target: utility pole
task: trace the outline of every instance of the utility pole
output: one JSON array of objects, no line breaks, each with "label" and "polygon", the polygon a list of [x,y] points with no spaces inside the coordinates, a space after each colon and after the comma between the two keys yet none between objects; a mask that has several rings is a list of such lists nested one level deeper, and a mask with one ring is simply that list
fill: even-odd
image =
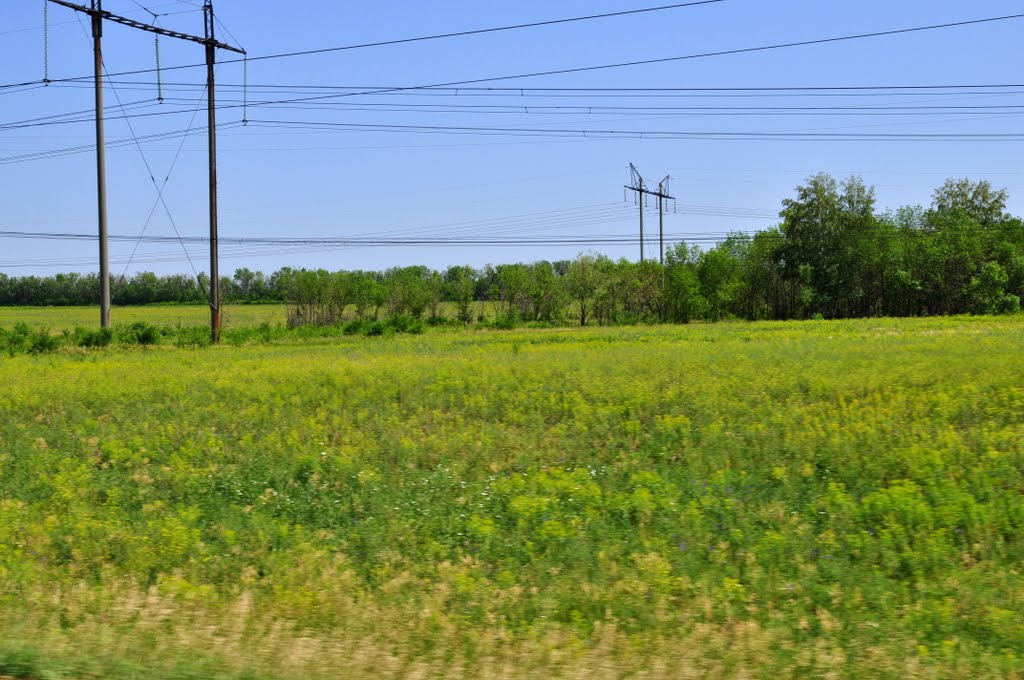
[{"label": "utility pole", "polygon": [[639,204],[639,234],[640,256],[640,262],[644,262],[644,206],[644,195],[640,194],[638,202]]},{"label": "utility pole", "polygon": [[659,223],[659,246],[660,264],[664,266],[664,202],[669,192],[669,185],[670,177],[666,176],[658,185],[658,201]]},{"label": "utility pole", "polygon": [[110,13],[102,9],[102,0],[91,0],[88,7],[63,0],[47,0],[54,3],[89,15],[92,20],[95,58],[97,151],[101,294],[101,321],[104,328],[109,327],[110,321],[109,279],[107,255],[108,246],[106,200],[104,139],[103,134],[102,54],[101,49],[102,21],[107,20],[141,30],[178,39],[186,40],[204,45],[206,49],[208,112],[210,249],[211,268],[210,279],[211,338],[216,344],[220,339],[220,311],[217,216],[216,139],[214,65],[216,48],[246,55],[245,50],[217,41],[214,36],[214,17],[212,0],[204,0],[204,36],[200,37],[162,28]]},{"label": "utility pole", "polygon": [[219,261],[218,244],[216,145],[215,96],[215,72],[214,20],[212,0],[204,0],[204,21],[206,42],[205,46],[207,74],[208,122],[209,205],[210,255],[210,291],[211,339],[214,344],[219,343],[221,327]]},{"label": "utility pole", "polygon": [[111,324],[110,308],[111,304],[108,247],[108,231],[106,187],[104,115],[103,86],[102,32],[102,21],[99,14],[102,10],[102,0],[91,0],[91,8],[93,12],[91,19],[94,48],[94,78],[96,117],[95,121],[96,134],[97,190],[98,212],[100,297],[100,318],[101,328],[108,329]]},{"label": "utility pole", "polygon": [[631,162],[629,166],[631,180],[631,184],[625,186],[626,189],[637,193],[640,207],[640,263],[644,262],[643,230],[644,226],[643,204],[645,195],[652,195],[658,197],[661,263],[664,264],[663,202],[663,198],[675,200],[668,193],[668,176],[659,183],[657,191],[649,190],[642,177]]}]

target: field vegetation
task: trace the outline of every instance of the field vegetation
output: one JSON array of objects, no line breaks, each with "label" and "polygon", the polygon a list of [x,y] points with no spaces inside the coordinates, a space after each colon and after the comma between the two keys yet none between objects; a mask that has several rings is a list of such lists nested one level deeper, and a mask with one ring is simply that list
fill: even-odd
[{"label": "field vegetation", "polygon": [[189,678],[432,677],[723,678],[1020,678],[1024,670],[1024,321],[1008,316],[491,331],[431,330],[421,334],[252,336],[218,347],[115,341],[102,348],[66,344],[49,353],[0,355],[0,673],[19,678]]},{"label": "field vegetation", "polygon": [[[90,305],[70,306],[24,306],[0,307],[0,328],[12,329],[16,324],[23,323],[33,328],[58,329],[71,329],[77,326],[94,327],[98,325],[100,316],[97,293],[90,301]],[[142,305],[113,306],[112,321],[117,325],[128,325],[139,322],[165,327],[209,325],[210,316],[209,306],[204,304],[154,304]],[[225,329],[244,328],[266,323],[276,324],[283,323],[286,317],[285,306],[281,304],[255,305],[230,305],[222,305],[222,324]]]}]

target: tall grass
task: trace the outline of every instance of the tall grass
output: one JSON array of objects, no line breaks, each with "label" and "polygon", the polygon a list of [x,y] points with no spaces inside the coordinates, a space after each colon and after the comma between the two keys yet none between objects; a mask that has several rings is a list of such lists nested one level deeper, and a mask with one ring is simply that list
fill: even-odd
[{"label": "tall grass", "polygon": [[279,678],[322,677],[1020,677],[1024,644],[1024,446],[1024,364],[1018,357],[1024,326],[1016,319],[971,319],[735,324],[705,327],[428,333],[380,339],[346,336],[216,347],[139,352],[125,348],[0,358],[0,627],[0,675],[27,677]]}]

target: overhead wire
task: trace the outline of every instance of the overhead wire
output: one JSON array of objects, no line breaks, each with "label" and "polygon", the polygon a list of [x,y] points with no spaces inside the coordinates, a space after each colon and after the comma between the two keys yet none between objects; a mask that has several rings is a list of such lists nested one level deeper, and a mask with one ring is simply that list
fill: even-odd
[{"label": "overhead wire", "polygon": [[[45,23],[44,26],[33,26],[11,29],[0,31],[0,36],[4,35],[41,30],[46,28]],[[190,9],[176,12],[171,12],[161,13],[160,16],[169,16],[196,12],[196,9]],[[75,20],[61,21],[63,22],[50,23],[49,26],[61,26],[75,24]],[[180,4],[180,0],[176,1],[152,6],[156,9],[170,6]],[[136,14],[141,10],[129,10],[121,13],[124,14]],[[152,14],[150,10],[146,9],[145,11]]]},{"label": "overhead wire", "polygon": [[[193,126],[201,104],[201,100],[193,112],[189,125],[181,136],[179,144],[170,164],[162,184],[158,187],[158,196],[150,210],[147,219],[121,276],[122,281],[129,266],[154,215],[158,202],[163,203],[166,211],[167,207],[163,197],[163,193],[179,158],[190,131]],[[190,259],[188,260],[205,295],[209,297],[208,293],[203,287],[196,270]],[[184,250],[184,243],[180,241],[180,233],[179,240]],[[168,210],[168,217],[173,221]],[[178,232],[176,225],[174,232]]]},{"label": "overhead wire", "polygon": [[[346,241],[356,239],[446,238],[471,236],[477,234],[488,236],[496,234],[507,235],[532,231],[630,221],[636,217],[635,206],[616,202],[585,206],[579,206],[517,215],[486,218],[413,227],[405,227],[350,234],[341,238]],[[683,205],[681,212],[685,214],[729,215],[767,220],[778,216],[774,210],[717,206]],[[95,235],[46,232],[1,231],[0,238],[95,240]],[[225,244],[277,242],[277,238],[269,240],[259,237],[238,238],[224,237]],[[175,242],[177,235],[162,236],[146,236],[145,240],[152,242]],[[138,237],[123,235],[111,235],[111,241],[133,241]],[[208,240],[204,237],[183,237],[185,243],[204,243]],[[318,237],[295,237],[302,242],[319,242]],[[657,214],[656,208],[652,207],[644,211],[650,214]]]},{"label": "overhead wire", "polygon": [[[127,125],[132,139],[146,169],[148,176],[157,192],[157,200],[162,205],[170,223],[178,239],[181,244],[189,264],[192,269],[201,288],[203,287],[198,271],[184,246],[181,236],[169,207],[164,199],[163,190],[169,178],[177,159],[176,155],[162,186],[158,186],[150,163],[143,150],[138,137],[130,120],[125,117],[125,121]],[[156,206],[151,210],[141,232],[139,242],[137,242],[132,254],[133,256],[152,218]],[[125,111],[119,94],[116,87],[111,87],[112,91],[118,104],[122,110],[122,116],[127,116]],[[189,130],[194,122],[195,118],[195,114],[193,114],[193,118],[185,132],[182,136],[182,146],[187,137]],[[88,41],[88,34],[86,33],[80,17],[78,17],[80,26]],[[109,78],[107,71],[105,62],[101,62],[101,66],[104,73]],[[204,290],[204,294],[209,300],[209,294]],[[198,112],[198,105],[195,111]],[[130,264],[131,258],[128,259]]]},{"label": "overhead wire", "polygon": [[[533,78],[673,62],[762,52],[834,43],[965,27],[1020,19],[1024,17],[1024,12],[982,18],[852,34],[847,34],[829,37],[686,54],[667,57],[521,73],[428,84],[382,88],[378,91],[363,91],[359,94],[373,94],[381,92],[419,90],[436,88],[475,85],[484,83]],[[312,51],[278,53],[247,58],[252,61],[285,58],[313,52]],[[111,74],[117,77],[147,73],[151,73],[153,69],[137,69]],[[375,44],[341,46],[321,49],[333,51],[379,46]],[[168,67],[164,70],[177,70],[202,67],[206,64],[188,64]],[[53,82],[68,82],[86,80],[91,76],[79,76],[54,80]],[[219,62],[223,64],[239,62],[243,59],[227,59]],[[332,96],[352,96],[348,94]]]},{"label": "overhead wire", "polygon": [[[336,94],[329,94],[277,100],[269,103],[281,104],[332,99],[360,95],[380,94],[390,92],[424,90],[440,87],[450,87],[495,82],[589,72],[627,67],[761,52],[857,40],[963,27],[1024,18],[1024,13],[1019,13],[986,18],[838,36],[808,40],[688,54],[676,56],[558,69],[453,81],[423,85],[405,86]],[[259,59],[266,59],[289,54],[260,56]],[[221,63],[229,63],[241,61],[235,58]],[[118,75],[129,75],[135,72],[126,72]]]},{"label": "overhead wire", "polygon": [[[272,106],[226,99],[216,106],[217,111],[238,109],[243,107],[266,108],[276,111],[298,110],[429,114],[449,114],[546,116],[612,114],[670,117],[687,116],[745,116],[749,117],[788,116],[933,116],[953,113],[961,115],[993,115],[1014,114],[1024,111],[1024,104],[942,105],[806,106],[611,106],[596,104],[546,105],[472,104],[436,104],[360,102],[308,103],[300,105]],[[89,109],[55,115],[0,123],[0,131],[92,123],[94,114]],[[171,109],[127,115],[123,119],[144,118],[190,114],[192,109]],[[203,99],[170,97],[162,100],[175,104],[190,104]],[[129,105],[144,108],[154,105],[150,100],[140,100]],[[113,111],[120,107],[111,106],[108,110]]]},{"label": "overhead wire", "polygon": [[566,18],[523,23],[504,26],[442,33],[398,39],[296,51],[252,57],[251,61],[260,61],[270,59],[289,58],[361,49],[389,46],[444,39],[518,30],[600,19],[611,18],[707,5],[720,3],[725,0],[693,0],[688,2],[609,12]]},{"label": "overhead wire", "polygon": [[[848,40],[944,28],[1020,18],[1023,14],[1019,14],[956,23],[855,35],[776,45],[683,56],[669,58],[583,68],[541,72],[516,76],[506,76],[447,84],[447,86],[519,78],[537,77],[559,73],[579,72],[581,70],[594,70],[668,61],[745,53],[752,51],[809,45]],[[376,131],[404,131],[408,129],[421,129],[432,132],[450,132],[458,134],[483,132],[487,134],[503,134],[510,133],[563,135],[567,133],[587,135],[601,134],[610,135],[678,135],[682,134],[697,135],[728,135],[732,138],[745,135],[749,138],[762,138],[753,135],[764,135],[768,133],[740,133],[707,131],[689,132],[668,131],[664,132],[630,131],[597,131],[525,128],[495,128],[468,126],[425,126],[363,125],[364,129],[372,129]],[[956,135],[949,133],[922,135],[917,134],[883,135],[876,134],[855,136],[850,134],[844,135],[844,139],[898,139],[902,141],[911,139],[944,140],[966,140],[977,141],[981,139],[1018,139],[1018,135],[1002,133],[986,133],[982,135]],[[426,85],[422,86],[389,88],[383,92],[347,92],[341,95],[330,95],[326,98],[338,96],[353,96],[357,94],[387,94],[393,92],[405,92],[413,90],[433,89],[439,86]],[[309,121],[265,121],[253,121],[262,125],[307,125],[336,127],[343,124]],[[317,97],[282,102],[278,101],[262,102],[263,106],[284,103],[296,103],[322,99]],[[809,135],[803,132],[804,138],[825,139],[827,135]],[[507,239],[507,245],[518,245],[527,241]],[[411,240],[415,245],[431,245],[425,240]],[[476,245],[481,241],[470,239],[465,241],[464,245]],[[375,245],[390,245],[390,241],[378,239]],[[794,133],[772,133],[774,138],[783,139],[782,135]],[[494,239],[493,245],[501,245],[500,239]],[[275,245],[284,245],[284,241],[279,240],[274,242]],[[283,54],[278,57],[298,56],[294,54]],[[353,243],[353,239],[348,239],[340,243]],[[833,133],[827,133],[829,139],[836,137]],[[135,138],[134,142],[139,147],[139,138]],[[273,54],[261,58],[276,58]],[[450,245],[460,245],[460,243],[445,242]],[[350,46],[345,49],[353,49],[360,46]],[[244,96],[243,107],[248,104]],[[188,136],[187,128],[182,140]],[[316,243],[328,244],[327,242],[317,241]],[[186,255],[189,253],[182,245]],[[150,178],[156,183],[150,172]],[[1,164],[7,159],[0,159]],[[456,92],[461,88],[455,87]],[[510,88],[510,92],[517,88]],[[243,121],[247,119],[243,114]],[[121,111],[126,116],[127,112]]]},{"label": "overhead wire", "polygon": [[[517,30],[546,26],[656,12],[720,3],[726,0],[693,0],[686,2],[626,10],[501,26],[417,36],[373,42],[285,52],[254,57],[253,60],[264,60],[294,57],[404,44]],[[178,70],[205,66],[205,64],[190,64],[168,67],[167,70]],[[117,76],[152,72],[148,69],[116,73]],[[246,59],[226,59],[220,63],[238,63]],[[60,79],[64,81],[85,80],[88,76]],[[230,34],[226,27],[218,21],[221,26]]]},{"label": "overhead wire", "polygon": [[[248,248],[256,247],[273,248],[279,253],[281,247],[318,249],[326,247],[354,248],[365,247],[485,246],[489,247],[631,245],[639,242],[640,235],[597,234],[558,234],[539,237],[535,236],[525,237],[492,236],[482,237],[357,237],[269,237],[223,238],[225,246],[235,245]],[[734,230],[727,232],[665,233],[665,242],[685,242],[695,244],[720,243],[729,239],[750,240],[758,237],[770,240],[785,240],[785,233],[768,231],[748,232]],[[877,241],[926,237],[935,232],[901,230],[896,232],[852,234],[851,238]],[[959,228],[958,233],[1020,232],[1023,228],[1018,225]],[[94,241],[97,236],[90,234],[48,233],[38,238],[66,240]],[[0,232],[0,237],[15,238],[35,238],[27,232]],[[174,242],[174,237],[146,237],[154,243]],[[192,237],[187,240],[197,246],[208,242],[204,237]],[[47,264],[59,264],[67,261],[54,259]],[[127,241],[134,236],[121,236]],[[111,240],[119,238],[112,234]]]},{"label": "overhead wire", "polygon": [[718,131],[638,130],[507,127],[352,123],[328,121],[250,119],[249,124],[253,126],[283,127],[291,129],[324,130],[336,129],[383,132],[414,132],[428,134],[462,134],[510,136],[584,137],[595,139],[623,138],[642,139],[688,139],[783,141],[948,141],[964,142],[1024,140],[1024,133],[853,133],[831,132],[764,132]]},{"label": "overhead wire", "polygon": [[[0,166],[30,161],[46,159],[90,152],[95,150],[95,144],[84,144],[74,146],[4,157],[0,157]],[[193,136],[207,132],[207,126],[194,127],[191,131],[183,129],[138,136],[139,141],[152,141],[176,138],[180,135]],[[130,137],[106,141],[107,148],[117,148],[125,146],[130,146],[135,142]],[[242,126],[240,122],[217,123],[217,130],[224,130]]]},{"label": "overhead wire", "polygon": [[[555,94],[596,94],[609,93],[636,96],[647,94],[721,94],[744,93],[767,96],[784,95],[788,96],[798,93],[816,94],[823,92],[862,94],[866,92],[879,92],[881,96],[888,94],[908,95],[919,90],[925,96],[936,90],[975,90],[1015,88],[1024,88],[1024,83],[948,83],[897,85],[788,86],[659,86],[639,87],[617,86],[591,87],[569,86],[494,86],[430,87],[428,92],[406,92],[403,85],[387,84],[345,85],[317,83],[284,83],[262,82],[248,86],[254,90],[287,91],[294,90],[335,91],[387,90],[382,94],[409,94],[420,96],[440,93],[450,95],[467,96],[472,94],[485,95],[505,94],[520,97]],[[123,88],[130,86],[153,86],[149,80],[112,80]],[[170,87],[198,89],[202,87],[202,82],[177,81],[164,84]],[[92,87],[91,83],[75,80],[55,83],[67,87]],[[217,87],[242,89],[243,83],[222,82]]]}]

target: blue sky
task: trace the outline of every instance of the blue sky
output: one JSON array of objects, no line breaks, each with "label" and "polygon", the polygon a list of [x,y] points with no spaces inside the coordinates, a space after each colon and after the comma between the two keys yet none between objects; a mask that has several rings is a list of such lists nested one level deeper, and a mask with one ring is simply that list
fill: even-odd
[{"label": "blue sky", "polygon": [[[511,238],[542,236],[635,236],[637,209],[622,197],[631,161],[651,184],[668,174],[678,206],[666,218],[666,232],[676,239],[766,228],[798,182],[817,171],[859,175],[876,188],[879,208],[930,203],[931,192],[947,177],[971,176],[1010,190],[1010,211],[1024,214],[1020,141],[856,141],[660,138],[654,132],[937,134],[1019,133],[1019,114],[1013,109],[936,109],[1024,105],[1024,87],[980,92],[781,93],[649,91],[641,95],[621,88],[723,88],[1021,84],[1023,19],[972,26],[764,52],[493,82],[518,91],[422,90],[338,97],[299,104],[250,106],[241,126],[243,67],[235,62],[218,66],[219,137],[220,233],[224,239],[256,237],[346,237],[369,234]],[[249,62],[247,100],[254,102],[338,94],[349,88],[408,87],[692,54],[1021,13],[1022,2],[725,0],[708,5],[466,37]],[[647,7],[660,3],[630,0],[494,3],[467,2],[283,3],[217,0],[220,38],[243,45],[251,57]],[[95,160],[91,151],[26,161],[14,157],[93,143],[91,81],[0,89],[0,231],[95,233]],[[205,135],[146,137],[179,131],[205,123],[201,67],[162,71],[164,103],[157,103],[154,72],[112,77],[117,91],[107,88],[108,141],[127,140],[134,131],[158,185],[169,175],[163,195],[180,234],[196,238],[207,234]],[[224,243],[220,270],[227,274],[243,266],[270,272],[282,266],[379,269],[408,264],[443,266],[570,258],[583,249],[636,259],[637,245],[553,246],[256,247]],[[139,236],[157,195],[138,148],[132,143],[108,150],[110,234]],[[0,34],[0,86],[43,78],[43,1],[10,2]],[[0,272],[15,275],[96,271],[94,242],[0,238]],[[49,78],[57,80],[91,73],[91,44],[74,11],[50,5]],[[111,245],[111,271],[190,272],[180,244],[141,242],[118,241]],[[104,60],[110,73],[154,68],[154,36],[107,23]],[[168,29],[202,33],[198,0],[141,0]],[[199,64],[203,47],[165,38],[160,45],[162,67]],[[3,129],[3,123],[84,110],[79,123]],[[131,0],[105,0],[104,9],[142,20],[153,18]],[[172,221],[158,205],[144,234],[173,237]],[[204,244],[188,245],[196,269],[207,270]],[[493,127],[566,132],[494,134]],[[132,119],[119,121],[118,97]]]}]

